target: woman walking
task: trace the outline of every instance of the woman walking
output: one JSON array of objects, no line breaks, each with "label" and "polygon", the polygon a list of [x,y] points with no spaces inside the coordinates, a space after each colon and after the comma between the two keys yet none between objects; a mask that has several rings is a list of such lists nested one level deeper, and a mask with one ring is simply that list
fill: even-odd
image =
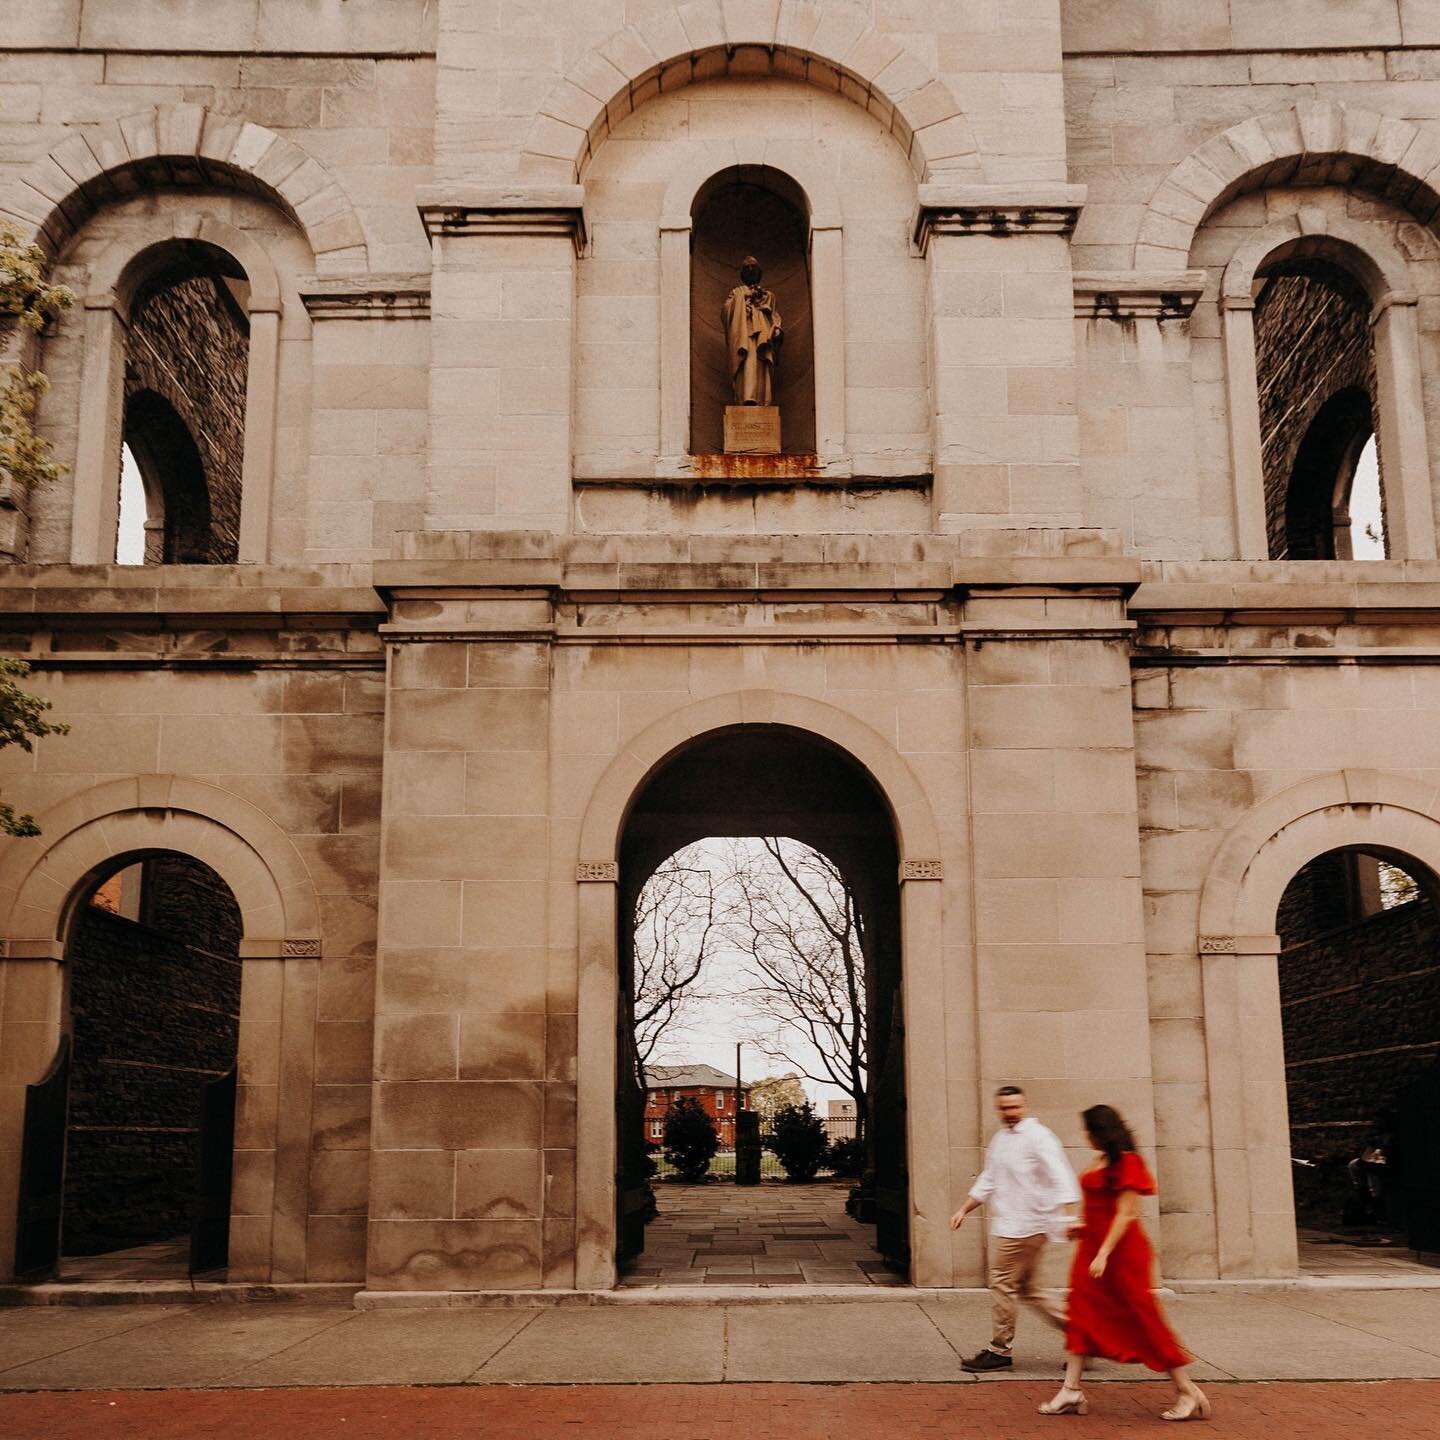
[{"label": "woman walking", "polygon": [[1037,1407],[1042,1415],[1087,1414],[1088,1403],[1079,1385],[1086,1356],[1098,1356],[1124,1363],[1141,1363],[1153,1370],[1167,1372],[1177,1388],[1176,1402],[1160,1416],[1168,1422],[1210,1418],[1210,1403],[1186,1372],[1191,1360],[1167,1324],[1153,1294],[1153,1252],[1138,1218],[1139,1196],[1155,1194],[1154,1180],[1136,1150],[1130,1131],[1118,1113],[1106,1104],[1086,1109],[1081,1116],[1091,1147],[1098,1152],[1097,1162],[1080,1176],[1083,1206],[1083,1222],[1071,1232],[1079,1241],[1072,1264],[1066,1347],[1069,1353],[1063,1385],[1055,1397]]}]

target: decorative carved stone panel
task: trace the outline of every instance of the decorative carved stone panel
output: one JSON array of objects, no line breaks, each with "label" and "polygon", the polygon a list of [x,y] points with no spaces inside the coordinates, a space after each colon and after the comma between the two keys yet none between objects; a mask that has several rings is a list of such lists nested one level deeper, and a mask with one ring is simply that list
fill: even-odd
[{"label": "decorative carved stone panel", "polygon": [[943,880],[943,862],[938,859],[914,859],[901,862],[901,881],[924,880]]}]

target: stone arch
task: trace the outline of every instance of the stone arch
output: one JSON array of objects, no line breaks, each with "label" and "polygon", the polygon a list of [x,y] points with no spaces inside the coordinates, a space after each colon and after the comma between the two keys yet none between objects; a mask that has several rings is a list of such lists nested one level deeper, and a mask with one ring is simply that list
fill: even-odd
[{"label": "stone arch", "polygon": [[1307,862],[1331,850],[1348,847],[1407,855],[1440,876],[1440,792],[1401,774],[1371,770],[1347,770],[1312,778],[1277,793],[1253,809],[1226,836],[1212,862],[1200,895],[1200,942],[1202,954],[1242,952],[1251,940],[1279,946],[1274,934],[1276,912],[1286,885]]},{"label": "stone arch", "polygon": [[250,314],[281,310],[281,286],[276,266],[265,244],[251,232],[243,231],[212,216],[169,213],[138,236],[127,235],[112,242],[91,266],[85,304],[90,309],[112,301],[128,312],[148,252],[171,242],[197,241],[228,253],[243,269],[250,288],[246,308]]},{"label": "stone arch", "polygon": [[[1403,255],[1374,227],[1307,206],[1291,218],[1263,228],[1239,245],[1222,274],[1219,299],[1223,331],[1235,523],[1239,558],[1260,559],[1269,556],[1252,290],[1257,269],[1279,250],[1289,257],[1319,257],[1340,264],[1363,286],[1373,306],[1371,322],[1377,382],[1376,426],[1386,474],[1386,516],[1392,554],[1397,558],[1429,559],[1435,555],[1435,528],[1421,378],[1418,315],[1419,297]],[[1240,191],[1234,186],[1208,206],[1196,211],[1178,263],[1186,264],[1194,231],[1209,212]]]},{"label": "stone arch", "polygon": [[874,115],[895,137],[922,182],[942,174],[979,173],[979,158],[971,127],[951,89],[915,55],[855,12],[802,0],[781,0],[779,5],[757,5],[748,0],[695,0],[676,9],[665,9],[619,31],[584,56],[549,92],[530,128],[521,157],[522,175],[531,179],[577,181],[612,127],[646,100],[696,81],[726,75],[777,74],[843,93]]},{"label": "stone arch", "polygon": [[199,859],[221,876],[236,897],[244,922],[243,956],[319,955],[320,912],[311,877],[297,849],[277,824],[254,805],[217,786],[175,775],[146,775],[106,782],[64,801],[40,817],[40,840],[14,842],[0,868],[0,929],[12,952],[61,942],[77,888],[86,875],[112,859],[135,851],[172,849]]},{"label": "stone arch", "polygon": [[1357,848],[1421,864],[1440,877],[1440,791],[1401,774],[1357,769],[1320,775],[1283,790],[1255,807],[1230,830],[1213,858],[1201,891],[1198,934],[1210,1131],[1216,1166],[1215,1211],[1218,1272],[1223,1279],[1294,1276],[1298,1268],[1283,1030],[1278,971],[1281,940],[1275,932],[1279,902],[1290,880],[1311,860],[1334,849]]},{"label": "stone arch", "polygon": [[701,189],[730,171],[775,171],[797,186],[805,197],[811,231],[830,229],[842,225],[839,191],[832,178],[814,161],[814,153],[810,145],[789,141],[766,141],[757,137],[738,137],[733,141],[717,142],[687,160],[672,177],[664,192],[660,223],[661,229],[684,229],[690,225],[693,204]]},{"label": "stone arch", "polygon": [[696,702],[657,720],[625,744],[606,769],[592,793],[581,827],[579,857],[582,864],[617,862],[620,841],[631,805],[648,780],[680,747],[710,732],[738,726],[784,726],[827,741],[856,761],[869,774],[890,809],[902,865],[915,859],[938,860],[941,853],[938,826],[923,790],[903,758],[871,727],[836,707],[803,696],[768,690],[738,691]]},{"label": "stone arch", "polygon": [[166,247],[198,242],[224,252],[243,270],[250,287],[245,306],[249,321],[244,444],[242,449],[238,557],[240,562],[261,562],[268,558],[275,462],[275,418],[281,367],[280,323],[284,307],[279,268],[264,238],[203,213],[168,212],[110,243],[93,262],[85,298],[85,368],[71,491],[71,560],[77,563],[110,563],[114,556],[119,476],[117,461],[122,429],[121,379],[125,362],[124,334],[136,288],[144,279],[150,259]]},{"label": "stone arch", "polygon": [[1355,276],[1374,304],[1405,302],[1414,292],[1407,263],[1397,248],[1373,226],[1306,207],[1293,216],[1259,230],[1237,249],[1224,269],[1221,286],[1221,298],[1250,298],[1259,266],[1279,255],[1283,258],[1329,258]]},{"label": "stone arch", "polygon": [[[231,1282],[306,1278],[306,1228],[275,1222],[282,1216],[305,1213],[309,1184],[309,1145],[285,1142],[284,1116],[309,1118],[313,1102],[314,1046],[308,1041],[297,1048],[298,1063],[281,1067],[281,1033],[303,1035],[314,1022],[314,989],[321,950],[320,914],[313,883],[300,854],[278,825],[256,806],[216,786],[178,776],[145,774],[106,782],[61,802],[43,815],[39,839],[12,841],[0,863],[0,972],[24,973],[29,1009],[0,1027],[8,1080],[0,1086],[0,1277],[9,1273],[14,1243],[26,1082],[40,1080],[55,1053],[63,1025],[65,948],[69,921],[88,877],[112,862],[157,851],[175,851],[203,862],[228,885],[242,916],[241,1020],[237,1060],[241,1113],[252,1110],[243,1145],[236,1148],[229,1268]],[[267,1184],[247,1183],[242,1166]]]},{"label": "stone arch", "polygon": [[[942,879],[941,833],[923,790],[900,754],[866,723],[828,704],[792,693],[755,690],[734,692],[691,703],[654,722],[625,743],[593,788],[580,823],[577,924],[579,955],[577,1034],[576,1285],[582,1289],[605,1289],[614,1284],[616,1148],[615,1088],[618,1005],[618,890],[620,845],[630,808],[662,765],[690,742],[717,731],[748,726],[785,727],[830,743],[867,772],[889,809],[900,859],[900,930],[904,981],[906,1086],[916,1096],[949,1097],[949,1051],[954,1039],[934,998],[944,992]],[[945,1222],[953,1187],[946,1104],[911,1105],[906,1115],[911,1203],[909,1226],[913,1283],[928,1287],[974,1282],[965,1260],[953,1252]]]},{"label": "stone arch", "polygon": [[259,191],[302,229],[321,269],[363,271],[368,268],[368,245],[357,213],[341,186],[325,167],[296,144],[266,127],[195,104],[164,105],[72,134],[0,192],[0,213],[54,255],[102,204],[132,194],[136,183],[188,187],[206,185]]},{"label": "stone arch", "polygon": [[1408,209],[1422,223],[1430,223],[1440,209],[1440,159],[1434,131],[1398,118],[1326,101],[1307,101],[1241,122],[1202,144],[1173,169],[1151,199],[1141,224],[1135,252],[1136,267],[1159,270],[1186,268],[1197,229],[1206,217],[1235,196],[1261,186],[1343,184],[1376,193]]}]

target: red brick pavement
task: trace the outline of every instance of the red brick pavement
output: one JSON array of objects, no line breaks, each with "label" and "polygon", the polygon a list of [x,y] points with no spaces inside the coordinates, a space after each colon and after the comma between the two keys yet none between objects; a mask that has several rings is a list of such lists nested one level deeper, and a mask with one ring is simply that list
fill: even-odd
[{"label": "red brick pavement", "polygon": [[[243,1440],[281,1436],[312,1440],[547,1440],[753,1440],[896,1440],[973,1436],[991,1440],[1176,1434],[1156,1417],[1168,1400],[1168,1385],[1109,1383],[1092,1385],[1089,1417],[1039,1417],[1033,1409],[1054,1387],[1013,1382],[974,1384],[792,1384],[383,1387],[316,1389],[60,1392],[0,1395],[0,1435],[11,1440]],[[1349,1440],[1366,1433],[1404,1437],[1434,1435],[1440,1381],[1406,1380],[1373,1382],[1249,1383],[1209,1386],[1215,1418],[1197,1433],[1233,1440]]]}]

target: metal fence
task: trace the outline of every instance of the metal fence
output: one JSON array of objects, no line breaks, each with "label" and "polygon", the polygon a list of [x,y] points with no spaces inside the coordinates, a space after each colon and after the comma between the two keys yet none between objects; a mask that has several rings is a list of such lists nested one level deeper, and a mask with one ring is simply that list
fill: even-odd
[{"label": "metal fence", "polygon": [[[785,1179],[786,1173],[778,1157],[770,1147],[771,1128],[768,1121],[761,1120],[761,1179]],[[857,1121],[855,1117],[822,1118],[822,1123],[832,1145],[857,1137]],[[735,1175],[735,1152],[733,1147],[722,1147],[712,1159],[708,1173],[712,1177],[723,1180],[733,1180]],[[657,1166],[656,1179],[666,1179],[675,1176],[677,1171],[665,1161],[661,1142],[652,1142],[657,1147],[651,1152]],[[837,1171],[827,1162],[820,1168],[819,1177],[834,1177]]]}]

